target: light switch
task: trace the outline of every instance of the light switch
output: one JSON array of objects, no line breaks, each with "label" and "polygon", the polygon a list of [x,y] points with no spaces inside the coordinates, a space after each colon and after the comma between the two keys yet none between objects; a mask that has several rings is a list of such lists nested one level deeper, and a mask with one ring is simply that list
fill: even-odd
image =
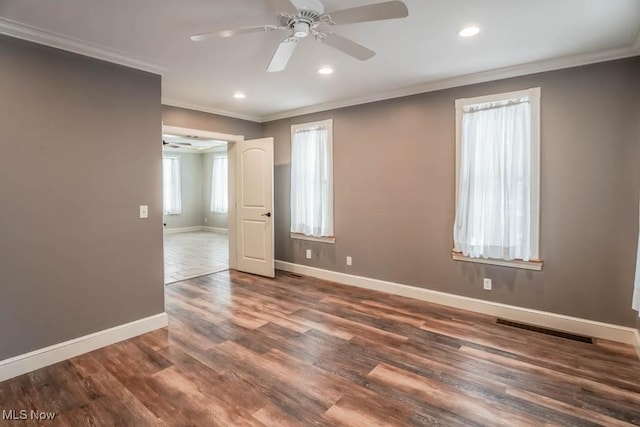
[{"label": "light switch", "polygon": [[148,218],[148,206],[146,205],[140,205],[139,216],[141,219],[145,219]]}]

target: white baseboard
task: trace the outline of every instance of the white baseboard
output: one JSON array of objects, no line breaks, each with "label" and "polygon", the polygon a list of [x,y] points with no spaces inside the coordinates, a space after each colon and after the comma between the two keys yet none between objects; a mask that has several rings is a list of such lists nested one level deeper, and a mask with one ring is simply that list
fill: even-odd
[{"label": "white baseboard", "polygon": [[217,227],[202,226],[202,231],[204,231],[218,233],[228,234],[228,229]]},{"label": "white baseboard", "polygon": [[640,340],[637,329],[547,312],[503,304],[400,284],[396,283],[342,273],[276,260],[275,265],[276,269],[318,278],[339,283],[416,299],[520,322],[592,337],[640,346]]},{"label": "white baseboard", "polygon": [[82,354],[162,328],[168,326],[168,318],[166,312],[155,315],[84,336],[14,357],[0,362],[0,382],[71,358]]},{"label": "white baseboard", "polygon": [[228,229],[220,228],[216,227],[202,226],[191,226],[193,227],[171,228],[164,228],[164,234],[172,234],[203,231],[209,232],[222,233],[228,233]]},{"label": "white baseboard", "polygon": [[191,232],[202,231],[202,227],[200,226],[193,226],[191,227],[171,228],[164,228],[164,234],[173,234]]}]

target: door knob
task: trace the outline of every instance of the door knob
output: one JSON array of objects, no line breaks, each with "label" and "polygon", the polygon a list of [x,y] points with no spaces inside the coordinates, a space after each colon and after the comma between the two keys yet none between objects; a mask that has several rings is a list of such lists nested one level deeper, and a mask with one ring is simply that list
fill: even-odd
[{"label": "door knob", "polygon": [[271,213],[269,212],[265,213],[267,214],[261,214],[261,216],[271,217]]}]

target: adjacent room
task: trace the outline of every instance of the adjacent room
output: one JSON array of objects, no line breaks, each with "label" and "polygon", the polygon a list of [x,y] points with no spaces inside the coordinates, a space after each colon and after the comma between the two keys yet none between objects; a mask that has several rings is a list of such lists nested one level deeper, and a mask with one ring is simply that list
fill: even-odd
[{"label": "adjacent room", "polygon": [[218,141],[191,136],[163,133],[163,215],[164,237],[164,271],[166,284],[226,270],[229,266],[228,217],[228,188],[227,145],[226,141]]},{"label": "adjacent room", "polygon": [[159,0],[151,1],[95,0],[0,0],[0,425],[263,426],[619,426],[640,425],[640,1],[636,0]]}]

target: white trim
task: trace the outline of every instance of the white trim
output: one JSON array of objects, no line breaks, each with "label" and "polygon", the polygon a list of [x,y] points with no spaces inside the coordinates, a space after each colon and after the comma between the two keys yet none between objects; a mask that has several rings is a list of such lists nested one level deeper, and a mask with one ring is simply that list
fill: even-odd
[{"label": "white trim", "polygon": [[202,227],[201,227],[203,232],[204,231],[208,232],[217,233],[228,234],[229,230],[225,228],[215,227],[204,226]]},{"label": "white trim", "polygon": [[195,104],[188,103],[168,98],[162,97],[161,104],[168,106],[175,107],[208,113],[227,117],[249,121],[257,123],[262,123],[261,117],[252,115],[237,113],[224,110],[219,110],[211,108],[206,106]]},{"label": "white trim", "polygon": [[161,75],[167,72],[168,68],[163,67],[119,51],[96,44],[49,31],[33,26],[25,24],[5,18],[0,17],[0,33],[13,37],[75,53],[152,73]]},{"label": "white trim", "polygon": [[174,234],[192,232],[202,231],[203,227],[201,226],[189,226],[191,227],[171,228],[164,228],[163,230],[164,234]]},{"label": "white trim", "polygon": [[562,69],[632,57],[640,54],[640,37],[634,44],[599,52],[567,56],[501,68],[429,82],[414,86],[361,97],[350,98],[264,115],[260,118],[262,123],[288,118],[380,101],[469,85]]},{"label": "white trim", "polygon": [[290,232],[290,238],[294,239],[310,241],[318,242],[322,243],[335,244],[335,237],[320,237],[308,236],[301,233],[298,233]]},{"label": "white trim", "polygon": [[171,228],[164,228],[164,234],[173,234],[203,231],[206,232],[221,233],[228,234],[228,229],[216,227],[202,226],[189,226],[191,227]]},{"label": "white trim", "polygon": [[276,260],[276,269],[301,274],[339,283],[416,299],[470,311],[549,328],[629,344],[637,344],[637,330],[632,328],[531,309],[503,304],[421,288],[385,281],[342,273]]},{"label": "white trim", "polygon": [[168,316],[164,312],[155,315],[67,341],[4,360],[0,362],[0,382],[71,358],[113,344],[168,326]]},{"label": "white trim", "polygon": [[476,263],[493,265],[537,271],[541,271],[543,266],[543,261],[534,262],[536,261],[511,260],[487,259],[483,258],[474,258],[468,257],[460,253],[452,252],[452,259],[458,261],[471,262]]},{"label": "white trim", "polygon": [[182,277],[179,279],[173,280],[173,278],[170,282],[166,282],[165,285],[166,286],[176,283],[196,278],[213,274],[229,270],[229,267],[222,267],[217,269],[196,274],[184,277]]}]

